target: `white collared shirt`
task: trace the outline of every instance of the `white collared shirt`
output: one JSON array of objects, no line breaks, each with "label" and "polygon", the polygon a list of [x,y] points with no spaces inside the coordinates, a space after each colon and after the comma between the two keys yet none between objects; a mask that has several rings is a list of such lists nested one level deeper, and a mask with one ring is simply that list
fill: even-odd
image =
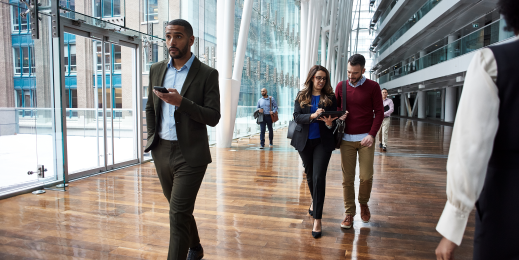
[{"label": "white collared shirt", "polygon": [[[459,104],[453,130],[447,164],[447,202],[436,228],[440,234],[457,245],[461,244],[469,216],[482,191],[493,146],[499,123],[498,119],[499,105],[498,89],[496,85],[497,75],[497,65],[492,50],[485,48],[476,52],[467,71],[462,95]],[[481,102],[481,97],[485,97],[485,102]]]}]

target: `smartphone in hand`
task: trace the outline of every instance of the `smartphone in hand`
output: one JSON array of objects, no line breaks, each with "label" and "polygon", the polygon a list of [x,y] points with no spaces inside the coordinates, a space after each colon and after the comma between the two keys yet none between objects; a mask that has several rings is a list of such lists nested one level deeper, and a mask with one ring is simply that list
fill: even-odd
[{"label": "smartphone in hand", "polygon": [[159,86],[154,86],[154,90],[156,90],[162,93],[169,93],[169,92],[165,87]]}]

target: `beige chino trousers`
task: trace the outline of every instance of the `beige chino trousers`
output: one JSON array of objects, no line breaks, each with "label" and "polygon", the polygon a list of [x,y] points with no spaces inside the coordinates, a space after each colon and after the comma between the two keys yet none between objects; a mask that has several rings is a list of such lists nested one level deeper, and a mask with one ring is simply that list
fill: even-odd
[{"label": "beige chino trousers", "polygon": [[367,204],[370,198],[372,188],[374,167],[373,169],[375,144],[370,147],[361,146],[360,142],[351,142],[343,140],[340,147],[341,155],[341,163],[343,175],[343,193],[345,213],[355,216],[356,212],[354,183],[355,179],[355,172],[357,160],[357,152],[359,157],[359,165],[360,171],[359,176],[360,180],[359,191],[359,196],[358,200],[360,204]]},{"label": "beige chino trousers", "polygon": [[383,147],[387,147],[388,135],[390,123],[390,117],[385,117],[383,120],[382,125],[377,134],[376,140],[382,139],[381,142],[383,146]]}]

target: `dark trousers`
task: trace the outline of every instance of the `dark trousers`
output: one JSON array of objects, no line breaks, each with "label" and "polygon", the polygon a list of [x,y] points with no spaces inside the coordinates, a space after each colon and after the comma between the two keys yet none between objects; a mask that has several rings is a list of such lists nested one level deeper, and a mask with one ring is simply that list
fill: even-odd
[{"label": "dark trousers", "polygon": [[200,187],[207,168],[207,166],[195,167],[190,167],[186,162],[181,152],[178,141],[167,141],[161,139],[155,148],[151,152],[162,188],[164,194],[170,205],[170,239],[168,255],[168,259],[186,259],[190,247],[197,246],[200,242],[196,223],[193,214],[196,197]]},{"label": "dark trousers", "polygon": [[[514,163],[517,162],[517,157],[507,160],[505,155],[502,162],[498,162],[497,167],[490,164],[488,168],[484,186],[476,205],[476,223],[474,241],[473,256],[475,260],[496,259],[519,259],[519,224],[517,224],[519,217],[519,206],[516,205],[519,201],[519,190],[517,186],[519,183],[519,173]],[[502,167],[509,164],[509,167]]]},{"label": "dark trousers", "polygon": [[261,131],[260,136],[261,146],[264,146],[265,144],[265,136],[266,126],[268,127],[269,131],[269,139],[271,146],[273,143],[273,129],[272,124],[273,124],[271,115],[269,114],[264,114],[263,118],[263,122],[260,123]]},{"label": "dark trousers", "polygon": [[325,151],[320,138],[318,139],[308,139],[304,150],[299,152],[299,153],[304,165],[307,177],[307,182],[313,201],[313,217],[316,219],[322,219],[322,215],[324,203],[327,168],[331,157],[331,151]]}]

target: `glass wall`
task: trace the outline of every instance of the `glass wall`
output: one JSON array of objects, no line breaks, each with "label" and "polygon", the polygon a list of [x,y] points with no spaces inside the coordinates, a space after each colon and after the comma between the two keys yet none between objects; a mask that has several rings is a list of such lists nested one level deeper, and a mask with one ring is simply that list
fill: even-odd
[{"label": "glass wall", "polygon": [[[244,63],[237,114],[235,123],[234,138],[242,137],[259,133],[259,127],[253,117],[253,113],[256,109],[257,103],[261,96],[261,88],[267,88],[269,96],[275,97],[279,108],[279,122],[274,127],[286,126],[293,115],[293,102],[299,89],[297,83],[299,75],[299,47],[297,40],[299,33],[299,23],[300,11],[298,6],[292,0],[254,0],[253,8]],[[199,53],[200,60],[211,67],[215,67],[216,27],[216,0],[182,0],[181,18],[188,20],[193,26],[195,37],[199,38],[199,47],[193,53]],[[234,52],[236,50],[244,4],[244,0],[235,0]],[[210,143],[216,143],[215,128],[208,127]]]},{"label": "glass wall", "polygon": [[[365,68],[372,68],[373,57],[372,53],[369,49],[372,42],[375,36],[369,32],[369,27],[372,15],[370,11],[370,6],[368,1],[354,0],[353,3],[353,11],[354,13],[352,17],[352,31],[350,34],[350,40],[348,57],[354,54],[361,54],[365,57],[366,61]],[[366,77],[371,79],[371,73],[367,70],[365,74]]]},{"label": "glass wall", "polygon": [[440,90],[431,90],[433,91],[429,91],[425,92],[426,96],[426,116],[427,118],[436,119],[441,119],[442,115],[441,113],[442,111],[442,91]]},{"label": "glass wall", "polygon": [[[53,183],[58,183],[64,181],[63,168],[61,118],[62,118],[60,85],[61,83],[60,60],[53,62],[52,58],[59,50],[59,38],[51,37],[51,16],[45,13],[39,13],[39,27],[33,26],[37,18],[28,13],[26,5],[17,1],[0,1],[0,33],[2,37],[0,41],[0,104],[0,164],[2,168],[0,175],[0,196],[27,187],[36,187]],[[74,60],[74,46],[67,45],[67,65],[68,72],[75,69]],[[36,32],[38,28],[39,39],[33,38]]]}]

